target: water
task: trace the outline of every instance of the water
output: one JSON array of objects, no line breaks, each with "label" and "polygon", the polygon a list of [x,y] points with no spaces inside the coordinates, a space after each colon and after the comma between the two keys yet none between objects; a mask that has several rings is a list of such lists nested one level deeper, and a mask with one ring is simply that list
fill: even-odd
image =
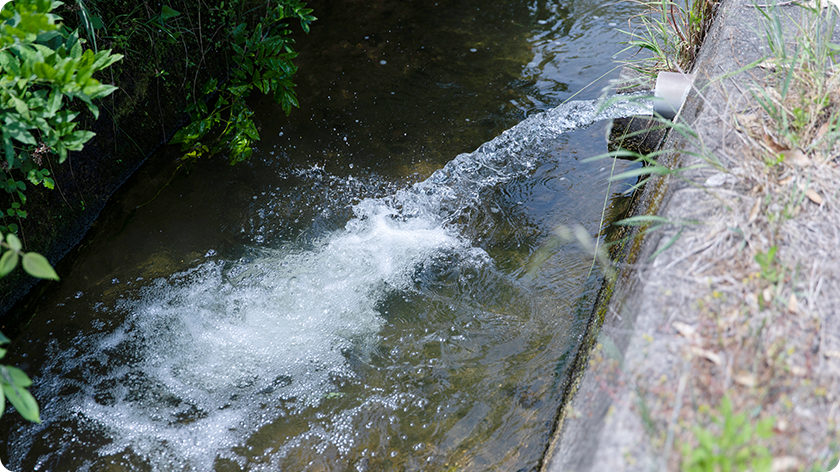
[{"label": "water", "polygon": [[[578,35],[605,38],[592,14],[590,5],[441,3],[422,9],[399,2],[373,2],[364,8],[326,3],[321,19],[332,26],[311,41],[312,76],[301,75],[302,111],[287,120],[268,104],[258,104],[264,138],[251,163],[229,169],[222,160],[203,162],[186,175],[172,166],[142,170],[61,274],[65,277],[26,317],[31,320],[15,339],[8,361],[25,366],[37,383],[32,389],[42,408],[43,425],[24,424],[13,414],[3,415],[0,457],[13,470],[353,470],[530,469],[539,462],[558,407],[567,364],[586,323],[599,279],[590,256],[570,245],[555,247],[533,271],[530,264],[558,224],[580,225],[597,236],[605,195],[613,206],[627,182],[607,187],[612,162],[583,163],[581,159],[605,151],[604,128],[590,100],[536,114],[605,70],[609,60],[587,58],[594,72],[584,78],[563,79],[558,68],[574,71],[575,57],[556,58]],[[372,67],[407,66],[378,76],[353,67],[363,59]],[[342,29],[330,17],[359,18]],[[479,74],[467,73],[482,64],[495,66]],[[631,113],[621,108],[601,117]],[[332,60],[351,51],[350,60]]]}]

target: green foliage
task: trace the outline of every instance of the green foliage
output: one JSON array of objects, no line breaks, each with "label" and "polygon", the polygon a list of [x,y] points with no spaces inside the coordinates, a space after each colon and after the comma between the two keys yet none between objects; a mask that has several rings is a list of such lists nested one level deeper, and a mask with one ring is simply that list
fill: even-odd
[{"label": "green foliage", "polygon": [[776,154],[764,158],[769,166],[780,164],[784,158],[777,153],[799,154],[801,163],[805,157],[820,162],[835,154],[835,146],[840,140],[840,74],[836,74],[836,66],[840,52],[840,45],[834,41],[834,25],[838,18],[835,8],[823,9],[823,2],[819,1],[812,4],[801,4],[801,18],[795,22],[795,31],[786,31],[790,26],[784,19],[784,15],[777,5],[769,8],[757,8],[763,18],[765,38],[770,55],[758,65],[771,71],[768,75],[771,86],[756,86],[751,88],[750,92],[762,111],[762,123],[766,136],[761,140],[770,142],[769,150]]},{"label": "green foliage", "polygon": [[[5,409],[5,398],[11,403],[23,418],[40,424],[39,408],[37,403],[30,393],[25,389],[33,384],[23,371],[16,367],[7,365],[0,365],[0,417]],[[44,256],[33,252],[23,252],[23,245],[17,236],[11,233],[6,234],[4,239],[0,233],[0,277],[7,276],[22,260],[22,265],[25,271],[36,278],[59,280],[58,276]],[[0,332],[0,346],[7,344],[11,341]],[[0,360],[4,357],[7,349],[0,348]]]},{"label": "green foliage", "polygon": [[757,253],[754,258],[761,268],[760,273],[761,278],[773,283],[780,281],[781,275],[775,260],[775,255],[777,251],[777,246],[772,246],[766,253],[762,252]]},{"label": "green foliage", "polygon": [[759,472],[770,471],[772,467],[772,457],[768,449],[760,444],[761,440],[772,437],[775,419],[771,417],[759,421],[754,424],[748,420],[746,413],[734,414],[729,398],[724,397],[720,405],[720,415],[711,415],[712,425],[708,428],[697,426],[692,428],[698,447],[692,447],[689,443],[683,444],[683,459],[682,470],[690,472],[717,472],[746,471]]},{"label": "green foliage", "polygon": [[[78,151],[94,136],[94,132],[77,129],[78,108],[84,106],[94,117],[98,117],[99,109],[93,102],[112,93],[117,87],[100,83],[93,75],[119,60],[123,56],[106,51],[95,52],[84,47],[76,32],[68,33],[61,29],[57,16],[51,13],[61,3],[48,0],[14,0],[0,10],[0,105],[2,124],[2,139],[4,159],[0,163],[4,175],[0,179],[0,185],[11,197],[14,203],[3,213],[3,218],[26,218],[27,214],[21,207],[26,201],[26,181],[52,189],[55,184],[48,169],[42,168],[43,161],[56,152],[60,163],[66,159],[69,151]],[[10,224],[0,227],[2,231],[17,232],[17,225]]]},{"label": "green foliage", "polygon": [[[0,395],[0,417],[5,409],[5,400],[7,399],[23,418],[33,422],[40,423],[39,408],[36,401],[26,388],[32,385],[32,382],[26,374],[17,367],[5,365],[0,365],[0,387],[2,390],[2,395]],[[4,345],[11,341],[0,333],[0,345]],[[5,356],[6,350],[0,347],[0,358]]]},{"label": "green foliage", "polygon": [[[297,55],[292,46],[288,20],[298,20],[304,32],[308,32],[311,22],[316,19],[302,1],[296,0],[283,0],[273,6],[255,27],[249,29],[245,23],[240,23],[230,31],[235,64],[240,65],[233,72],[228,81],[221,85],[213,78],[205,84],[197,97],[189,96],[192,101],[186,111],[190,114],[191,123],[177,132],[170,143],[180,143],[187,159],[195,159],[203,155],[226,151],[232,164],[246,160],[252,155],[252,144],[260,139],[257,128],[252,118],[253,112],[245,101],[254,89],[264,94],[271,94],[287,115],[298,103],[291,78],[297,70],[292,61]],[[221,129],[215,136],[211,132]]]},{"label": "green foliage", "polygon": [[[83,108],[97,118],[100,110],[93,102],[112,93],[117,87],[100,83],[93,75],[119,60],[123,56],[106,51],[95,52],[85,48],[77,33],[64,30],[53,12],[62,3],[50,0],[16,0],[5,5],[0,12],[0,120],[2,124],[2,151],[0,185],[13,201],[2,214],[3,220],[25,218],[29,215],[22,207],[26,201],[26,182],[52,189],[55,185],[49,170],[42,168],[43,161],[55,152],[60,163],[66,159],[69,151],[79,151],[95,134],[89,131],[78,129],[75,120]],[[35,252],[24,252],[22,243],[15,233],[19,230],[16,223],[0,225],[0,277],[6,276],[20,264],[27,273],[37,278],[58,280],[58,276],[45,257]],[[0,364],[0,416],[5,409],[6,399],[27,421],[40,422],[38,403],[26,389],[33,384],[23,371],[13,366]],[[11,341],[0,333],[0,347]],[[80,0],[76,0],[85,15],[89,14]],[[0,359],[6,355],[6,348],[0,348]],[[89,28],[95,26],[88,17]]]},{"label": "green foliage", "polygon": [[652,57],[643,59],[640,66],[637,62],[630,63],[640,71],[654,73],[659,70],[688,70],[696,57],[703,40],[711,25],[714,10],[719,1],[715,0],[683,0],[682,4],[667,0],[648,0],[643,2],[648,8],[648,13],[638,16],[641,26],[631,31],[624,31],[629,37],[627,49],[644,49],[652,53]]}]

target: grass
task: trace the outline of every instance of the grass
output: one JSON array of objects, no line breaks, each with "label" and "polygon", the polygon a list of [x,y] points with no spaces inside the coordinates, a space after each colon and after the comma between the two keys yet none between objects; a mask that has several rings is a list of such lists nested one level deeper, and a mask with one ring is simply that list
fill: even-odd
[{"label": "grass", "polygon": [[[621,405],[621,392],[609,392],[620,401],[615,407],[634,411],[646,440],[637,442],[627,451],[627,457],[649,457],[657,470],[830,470],[836,465],[840,414],[840,268],[835,255],[840,242],[840,79],[837,66],[840,46],[831,41],[840,10],[817,3],[743,7],[757,13],[763,25],[759,31],[766,55],[734,72],[719,77],[695,92],[705,103],[699,122],[673,124],[671,140],[682,154],[671,163],[661,161],[668,153],[637,155],[647,164],[638,175],[682,182],[677,191],[695,198],[691,206],[675,209],[683,218],[668,215],[638,216],[622,222],[665,234],[649,252],[654,262],[639,260],[636,265],[647,285],[643,296],[657,298],[642,305],[662,313],[638,327],[619,380],[641,399]],[[654,58],[632,64],[637,67],[687,69],[679,45],[691,36],[675,32],[674,24],[687,24],[668,3],[657,2],[638,28],[630,31],[629,46],[650,50]],[[610,370],[594,362],[594,379]],[[679,379],[687,379],[685,390],[676,386]]]},{"label": "grass", "polygon": [[[629,37],[626,48],[621,52],[632,50],[646,50],[652,54],[646,58],[629,60],[627,64],[637,70],[653,75],[660,70],[671,71],[686,71],[690,69],[711,26],[718,0],[683,0],[679,3],[668,0],[649,0],[645,1],[633,0],[643,4],[648,11],[628,21],[628,30],[624,31]],[[638,25],[633,26],[634,20]]]}]

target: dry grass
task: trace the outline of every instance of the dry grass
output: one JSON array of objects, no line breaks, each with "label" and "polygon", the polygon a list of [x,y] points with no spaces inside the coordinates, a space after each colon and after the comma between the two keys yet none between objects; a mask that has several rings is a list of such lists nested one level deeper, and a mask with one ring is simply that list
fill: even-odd
[{"label": "dry grass", "polygon": [[723,165],[723,172],[691,174],[698,198],[690,208],[675,209],[673,214],[706,222],[704,228],[684,233],[662,270],[677,274],[675,283],[657,288],[671,306],[669,319],[651,330],[670,340],[659,346],[650,334],[651,351],[672,351],[670,362],[643,359],[627,370],[616,367],[598,351],[592,356],[604,386],[630,384],[638,396],[633,409],[649,435],[648,451],[664,451],[662,465],[668,470],[682,470],[685,457],[677,452],[682,444],[697,447],[696,426],[720,433],[709,421],[724,396],[731,398],[735,411],[746,412],[751,419],[774,418],[774,437],[766,443],[774,459],[771,470],[828,470],[837,464],[840,417],[840,138],[840,74],[830,45],[831,31],[825,25],[838,15],[814,6],[802,8],[803,17],[797,20],[797,42],[776,44],[771,37],[786,19],[773,23],[779,11],[767,12],[767,34],[773,55],[759,65],[749,90],[740,90],[717,114],[718,126],[722,142],[715,145],[714,158]]}]

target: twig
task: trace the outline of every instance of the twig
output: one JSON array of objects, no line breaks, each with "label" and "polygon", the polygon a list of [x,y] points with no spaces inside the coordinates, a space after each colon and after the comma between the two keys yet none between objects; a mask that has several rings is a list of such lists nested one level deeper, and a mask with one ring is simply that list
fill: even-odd
[{"label": "twig", "polygon": [[790,1],[781,2],[773,5],[769,4],[755,5],[745,5],[746,7],[751,8],[767,8],[775,6],[786,6],[794,4],[798,4],[799,2],[794,0],[790,0]]}]

